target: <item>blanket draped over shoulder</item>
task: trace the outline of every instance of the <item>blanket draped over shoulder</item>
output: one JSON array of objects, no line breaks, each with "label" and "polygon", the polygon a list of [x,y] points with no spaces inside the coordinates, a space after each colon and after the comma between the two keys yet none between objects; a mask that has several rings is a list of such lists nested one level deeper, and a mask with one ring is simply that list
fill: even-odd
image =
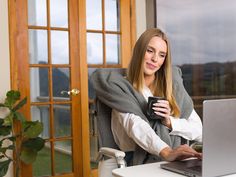
[{"label": "blanket draped over shoulder", "polygon": [[[130,83],[127,79],[120,74],[111,70],[98,69],[93,73],[91,77],[94,89],[95,89],[96,95],[99,100],[112,109],[115,109],[120,112],[127,113],[132,113],[141,117],[144,121],[148,122],[153,129],[160,138],[168,144],[172,148],[176,147],[180,145],[181,141],[180,137],[176,136],[169,135],[169,131],[167,127],[161,124],[159,120],[150,120],[146,114],[147,102],[141,93],[137,92]],[[193,109],[193,105],[192,100],[184,88],[180,69],[176,67],[173,67],[173,89],[176,100],[181,111],[181,116],[179,117],[187,119],[190,115]],[[156,156],[150,155],[137,145],[134,153],[133,160],[133,165],[152,162],[161,160],[161,158]]]}]

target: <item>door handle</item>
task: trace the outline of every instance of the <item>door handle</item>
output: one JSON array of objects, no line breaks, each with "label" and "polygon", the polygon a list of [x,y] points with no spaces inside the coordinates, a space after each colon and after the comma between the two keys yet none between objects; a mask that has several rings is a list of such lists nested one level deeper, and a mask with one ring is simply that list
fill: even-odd
[{"label": "door handle", "polygon": [[69,95],[73,95],[74,96],[79,94],[81,92],[77,89],[75,88],[70,91],[63,91],[65,90],[61,91],[61,94],[65,94],[65,93]]}]

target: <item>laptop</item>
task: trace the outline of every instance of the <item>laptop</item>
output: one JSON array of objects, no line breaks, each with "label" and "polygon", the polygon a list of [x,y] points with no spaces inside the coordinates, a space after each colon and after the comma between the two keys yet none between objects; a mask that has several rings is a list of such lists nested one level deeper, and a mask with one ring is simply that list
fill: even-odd
[{"label": "laptop", "polygon": [[210,177],[226,175],[236,173],[236,97],[231,99],[204,100],[203,105],[203,155],[202,160],[196,159],[192,159],[181,161],[168,162],[161,164],[161,168],[188,176],[196,177],[201,176],[206,177]]}]

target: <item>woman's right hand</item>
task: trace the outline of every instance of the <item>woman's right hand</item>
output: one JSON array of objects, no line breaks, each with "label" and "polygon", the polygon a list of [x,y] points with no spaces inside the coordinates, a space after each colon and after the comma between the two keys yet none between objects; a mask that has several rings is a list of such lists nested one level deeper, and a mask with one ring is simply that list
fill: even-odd
[{"label": "woman's right hand", "polygon": [[199,153],[189,146],[185,144],[186,145],[181,145],[174,149],[172,149],[169,147],[164,148],[160,153],[160,155],[163,159],[167,161],[182,160],[189,158],[194,157],[201,159],[203,154]]}]

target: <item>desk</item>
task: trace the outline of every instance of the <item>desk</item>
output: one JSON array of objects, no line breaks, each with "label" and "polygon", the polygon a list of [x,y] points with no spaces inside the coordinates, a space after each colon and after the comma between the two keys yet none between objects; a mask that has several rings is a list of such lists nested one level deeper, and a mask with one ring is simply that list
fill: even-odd
[{"label": "desk", "polygon": [[[182,175],[165,170],[160,168],[160,164],[166,162],[156,162],[158,163],[153,163],[140,165],[129,167],[124,168],[116,169],[113,170],[112,173],[114,177],[146,177],[144,176],[153,177],[183,177],[183,175]],[[234,175],[227,175],[227,177],[236,177],[236,174],[232,174]]]}]

